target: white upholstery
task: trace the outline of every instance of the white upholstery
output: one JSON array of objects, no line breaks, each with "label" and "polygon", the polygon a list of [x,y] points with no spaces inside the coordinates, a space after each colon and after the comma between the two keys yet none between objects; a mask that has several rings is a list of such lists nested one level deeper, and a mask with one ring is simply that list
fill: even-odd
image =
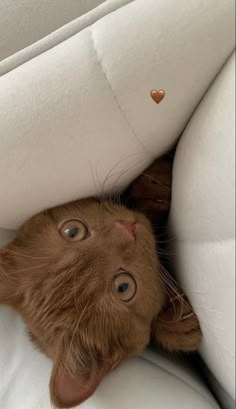
[{"label": "white upholstery", "polygon": [[[34,48],[38,51],[38,43],[24,50],[26,63],[21,64],[21,52],[1,62],[0,68],[5,74],[0,77],[0,118],[1,128],[0,151],[0,182],[1,190],[0,213],[0,227],[13,228],[29,216],[45,207],[95,193],[107,175],[111,173],[106,187],[112,184],[114,189],[123,186],[141,171],[152,159],[172,145],[179,135],[199,101],[234,47],[234,1],[206,0],[183,0],[183,7],[179,7],[179,3],[168,0],[138,0],[132,1],[114,11],[114,4],[119,8],[120,1],[111,1],[113,12],[108,13],[104,5],[104,16],[90,26],[89,12],[86,17],[87,28],[78,24],[78,33],[72,36],[67,26],[61,30],[70,37],[52,47],[34,57]],[[165,88],[167,96],[159,106],[151,100],[149,93],[152,88]],[[55,41],[52,33],[53,40],[49,35],[46,42]],[[12,204],[18,202],[17,212]],[[120,173],[125,169],[125,173],[119,178]]]},{"label": "white upholstery", "polygon": [[0,11],[0,59],[2,60],[12,55],[39,40],[65,24],[83,15],[105,1],[105,0],[55,0],[22,0],[17,2],[10,0],[1,0]]},{"label": "white upholstery", "polygon": [[181,138],[176,155],[173,175],[173,194],[171,216],[172,233],[177,239],[175,246],[177,269],[178,274],[200,318],[204,335],[204,340],[201,350],[201,354],[218,381],[230,396],[235,400],[235,54],[230,58],[201,103]]},{"label": "white upholstery", "polygon": [[[149,352],[142,357],[134,359],[124,364],[106,378],[92,398],[80,406],[81,409],[134,409],[151,409],[158,407],[169,409],[176,409],[176,402],[181,402],[181,409],[220,409],[215,401],[193,372],[185,365],[181,365],[177,362],[172,362],[164,357]],[[51,365],[47,358],[34,349],[25,332],[25,328],[18,316],[6,309],[0,308],[0,345],[4,345],[4,349],[0,347],[0,372],[1,376],[0,399],[0,407],[6,409],[51,409],[48,392],[48,387]]]},{"label": "white upholstery", "polygon": [[[0,6],[0,246],[13,237],[15,228],[32,214],[46,207],[105,190],[123,188],[155,158],[171,146],[177,139],[212,82],[234,49],[234,0],[184,0],[180,2],[168,0],[110,0],[104,1],[28,0],[3,0]],[[177,271],[201,319],[204,333],[204,341],[201,351],[202,356],[227,395],[227,399],[222,399],[224,409],[228,409],[226,400],[234,397],[233,382],[233,327],[234,285],[232,243],[234,232],[232,225],[233,188],[232,169],[234,165],[232,134],[234,127],[232,120],[233,102],[232,64],[230,60],[201,103],[180,141],[175,162],[171,227],[177,240],[175,250]],[[174,363],[160,355],[150,353],[126,363],[106,379],[92,399],[80,406],[89,409],[151,409],[156,408],[207,409],[219,407],[201,380],[182,363]],[[13,313],[0,306],[0,409],[49,409],[48,385],[50,362],[34,348],[28,339],[23,322]],[[148,94],[152,88],[167,90],[165,99],[157,106]]]}]

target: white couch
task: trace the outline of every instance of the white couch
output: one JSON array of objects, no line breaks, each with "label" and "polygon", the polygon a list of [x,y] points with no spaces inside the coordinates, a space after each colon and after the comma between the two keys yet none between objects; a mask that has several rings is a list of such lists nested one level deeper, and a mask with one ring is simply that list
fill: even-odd
[{"label": "white couch", "polygon": [[[234,0],[228,0],[79,0],[3,0],[0,4],[0,246],[15,235],[14,229],[28,217],[43,208],[96,193],[102,188],[115,190],[123,188],[155,158],[173,145],[182,133],[177,149],[173,177],[173,196],[170,220],[170,233],[173,237],[174,267],[200,318],[204,339],[200,352],[205,364],[205,375],[208,380],[208,386],[188,363],[151,351],[124,364],[104,381],[95,395],[81,406],[86,409],[190,409],[233,409],[235,399],[235,365],[234,346],[235,326],[234,215],[235,167],[234,146],[234,72]],[[48,384],[51,363],[33,347],[28,339],[24,325],[19,317],[4,307],[0,307],[0,409],[49,409]],[[166,90],[166,96],[158,106],[149,96],[152,88]],[[103,187],[103,181],[109,173],[108,181]]]}]

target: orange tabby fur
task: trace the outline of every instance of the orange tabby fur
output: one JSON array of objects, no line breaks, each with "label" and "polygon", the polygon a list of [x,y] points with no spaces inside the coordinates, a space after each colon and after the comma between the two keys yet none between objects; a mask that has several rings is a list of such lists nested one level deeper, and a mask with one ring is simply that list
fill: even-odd
[{"label": "orange tabby fur", "polygon": [[[154,236],[150,223],[144,215],[107,201],[88,199],[71,203],[45,211],[33,217],[22,226],[14,240],[0,251],[0,302],[13,308],[24,318],[33,340],[53,361],[53,367],[50,384],[52,403],[59,408],[67,408],[81,403],[93,393],[105,375],[127,357],[140,353],[152,339],[168,350],[183,351],[191,351],[197,348],[201,339],[201,333],[198,321],[194,313],[185,319],[181,318],[192,309],[187,301],[183,304],[180,298],[171,302],[169,294],[163,282]],[[120,268],[134,275],[137,285],[136,297],[129,303],[124,303],[117,299],[112,292],[112,282],[114,275]],[[87,225],[91,234],[88,239],[78,242],[67,242],[59,233],[59,227],[62,222],[69,219],[80,219]],[[115,224],[117,220],[130,221],[137,220],[137,233],[134,241]],[[179,314],[179,307],[184,304],[184,310]],[[179,316],[175,319],[176,309]]]}]

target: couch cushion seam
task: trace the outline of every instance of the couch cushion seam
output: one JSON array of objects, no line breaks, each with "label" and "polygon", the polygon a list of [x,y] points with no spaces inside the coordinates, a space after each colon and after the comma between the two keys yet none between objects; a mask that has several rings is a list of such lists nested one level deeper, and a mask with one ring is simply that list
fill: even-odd
[{"label": "couch cushion seam", "polygon": [[23,58],[23,60],[12,67],[7,70],[1,74],[1,65],[3,65],[3,62],[11,59],[15,56],[19,55],[29,48],[34,48],[46,39],[51,36],[59,30],[63,29],[74,21],[78,19],[79,20],[82,16],[78,17],[74,20],[72,20],[64,25],[53,31],[44,37],[31,44],[8,57],[0,62],[0,77],[6,75],[10,72],[16,69],[45,53],[49,51],[83,31],[91,27],[99,21],[122,8],[127,6],[137,0],[131,0],[124,5],[120,5],[120,6],[110,11],[106,14],[101,15],[98,19],[81,29],[79,29],[75,32],[69,34],[66,38],[59,39],[54,43],[52,40],[52,44],[47,47],[47,43],[44,49],[36,53],[31,56]]},{"label": "couch cushion seam", "polygon": [[150,160],[152,161],[156,158],[152,156],[151,152],[149,152],[135,131],[128,118],[118,99],[111,82],[109,78],[108,79],[108,74],[104,66],[104,64],[101,55],[98,50],[97,43],[95,39],[94,32],[91,25],[90,29],[92,45],[96,56],[97,61],[101,69],[104,76],[106,82],[110,90],[114,100],[120,112],[128,127],[135,139],[145,152]]}]

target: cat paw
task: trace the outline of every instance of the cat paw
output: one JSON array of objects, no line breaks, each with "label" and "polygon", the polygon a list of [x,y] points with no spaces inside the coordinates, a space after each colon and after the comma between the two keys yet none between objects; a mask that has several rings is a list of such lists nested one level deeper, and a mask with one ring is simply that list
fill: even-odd
[{"label": "cat paw", "polygon": [[193,311],[190,305],[185,299],[180,303],[178,298],[178,302],[170,301],[165,309],[158,316],[154,324],[154,331],[153,333],[155,342],[161,345],[164,350],[175,352],[193,352],[197,350],[202,340],[202,333],[199,321],[196,315]]}]

